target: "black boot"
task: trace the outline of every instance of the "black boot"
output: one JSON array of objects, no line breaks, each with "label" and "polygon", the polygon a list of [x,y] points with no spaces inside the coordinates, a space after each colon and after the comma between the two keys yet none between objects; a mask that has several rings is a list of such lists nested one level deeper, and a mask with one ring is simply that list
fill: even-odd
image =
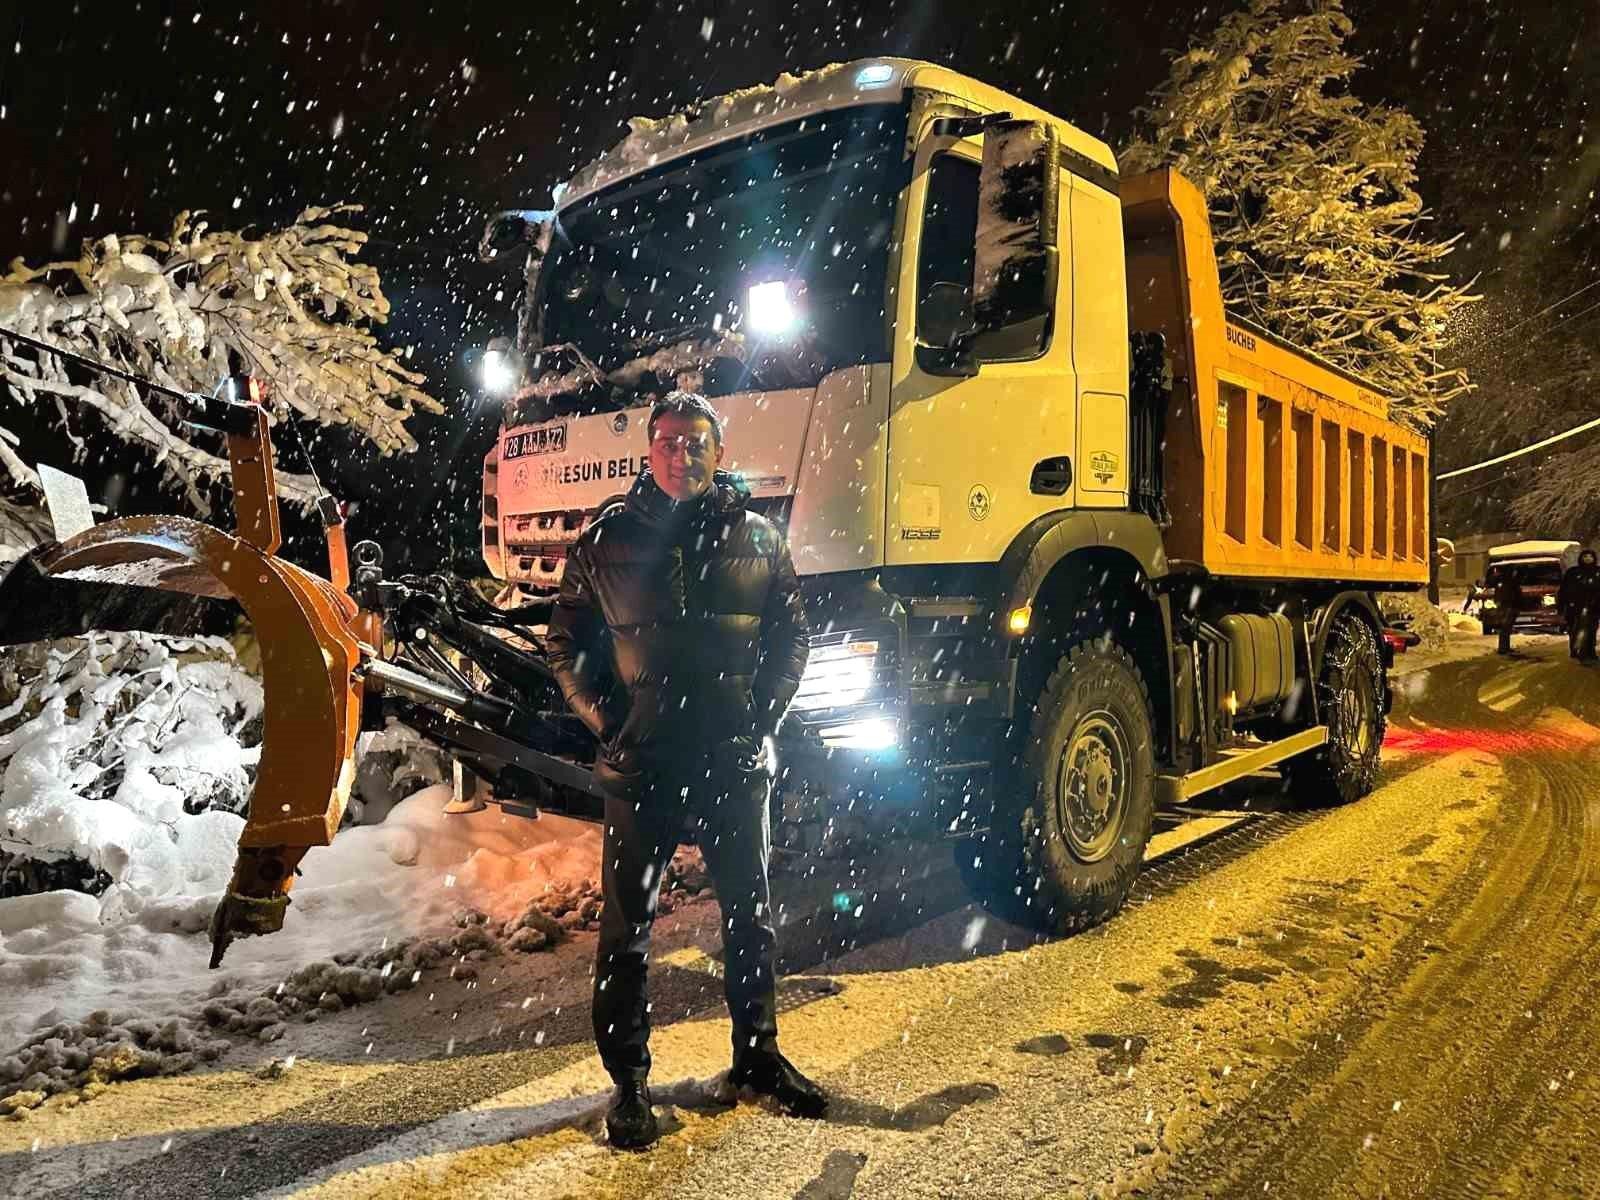
[{"label": "black boot", "polygon": [[641,1149],[654,1143],[659,1137],[658,1123],[651,1107],[648,1091],[643,1081],[629,1081],[619,1082],[605,1121],[609,1140],[614,1147],[625,1149]]},{"label": "black boot", "polygon": [[759,1095],[773,1098],[789,1116],[819,1118],[825,1115],[829,1098],[819,1086],[807,1078],[780,1053],[772,1051],[761,1053],[753,1052],[742,1056],[729,1073],[729,1083],[737,1088],[747,1088]]}]

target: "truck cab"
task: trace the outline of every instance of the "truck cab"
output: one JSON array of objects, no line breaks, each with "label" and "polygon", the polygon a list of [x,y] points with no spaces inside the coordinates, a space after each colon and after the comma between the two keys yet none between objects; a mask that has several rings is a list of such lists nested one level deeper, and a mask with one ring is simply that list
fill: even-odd
[{"label": "truck cab", "polygon": [[494,363],[512,382],[503,427],[484,464],[483,547],[488,567],[524,597],[556,587],[566,551],[594,516],[622,500],[645,464],[649,405],[674,388],[706,394],[727,420],[728,465],[744,474],[756,507],[786,528],[815,633],[809,667],[780,738],[788,813],[832,829],[844,809],[893,832],[950,835],[973,882],[1063,928],[1094,922],[1119,906],[1140,860],[1156,796],[1180,800],[1264,766],[1294,759],[1315,792],[1348,800],[1371,786],[1388,698],[1375,588],[1414,587],[1427,578],[1424,439],[1387,421],[1387,402],[1367,384],[1224,311],[1203,197],[1170,170],[1122,180],[1109,147],[1066,121],[950,69],[909,60],[877,59],[835,66],[717,98],[662,120],[635,119],[626,138],[556,191],[553,208],[502,213],[485,232],[485,256],[527,254],[515,347]]},{"label": "truck cab", "polygon": [[[539,590],[555,586],[566,547],[593,514],[623,497],[644,463],[643,422],[651,396],[678,386],[708,394],[727,418],[730,465],[743,473],[759,506],[786,525],[798,571],[831,608],[824,639],[878,642],[885,667],[911,624],[953,629],[987,611],[1002,561],[1032,523],[1066,511],[1106,516],[1083,530],[1098,543],[1129,513],[1128,314],[1114,157],[1106,145],[1061,120],[945,68],[898,59],[843,65],[708,104],[691,116],[646,123],[560,190],[530,264],[518,359],[524,385],[506,406],[506,428],[485,462],[484,557],[497,576]],[[985,135],[996,117],[1046,128],[1053,142],[1054,210],[1041,234],[1051,261],[1032,303],[996,315],[974,334],[974,272],[979,250]],[[981,671],[960,671],[946,645],[938,663],[901,689],[944,688],[956,703],[991,700],[1005,648],[988,646]],[[1158,536],[1124,535],[1150,562],[1160,557]],[[808,686],[799,708],[822,702],[828,694]],[[873,656],[851,652],[852,673]]]}]

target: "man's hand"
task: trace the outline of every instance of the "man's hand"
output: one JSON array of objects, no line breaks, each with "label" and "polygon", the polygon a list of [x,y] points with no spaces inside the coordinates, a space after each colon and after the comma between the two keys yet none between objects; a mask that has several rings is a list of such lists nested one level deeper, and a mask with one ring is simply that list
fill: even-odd
[{"label": "man's hand", "polygon": [[623,774],[631,774],[638,769],[638,752],[632,748],[619,745],[622,730],[619,727],[600,739],[600,755],[613,769]]},{"label": "man's hand", "polygon": [[744,774],[751,774],[767,769],[769,761],[768,739],[752,735],[742,735],[733,738],[724,743],[724,752],[731,763]]}]

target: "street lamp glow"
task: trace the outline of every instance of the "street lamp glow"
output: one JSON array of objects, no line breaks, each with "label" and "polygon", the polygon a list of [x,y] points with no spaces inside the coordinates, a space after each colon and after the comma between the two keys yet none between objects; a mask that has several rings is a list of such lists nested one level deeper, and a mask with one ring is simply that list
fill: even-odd
[{"label": "street lamp glow", "polygon": [[798,323],[798,315],[789,296],[787,282],[780,280],[754,284],[749,288],[745,315],[751,332],[759,336],[771,338],[782,338],[793,332]]}]

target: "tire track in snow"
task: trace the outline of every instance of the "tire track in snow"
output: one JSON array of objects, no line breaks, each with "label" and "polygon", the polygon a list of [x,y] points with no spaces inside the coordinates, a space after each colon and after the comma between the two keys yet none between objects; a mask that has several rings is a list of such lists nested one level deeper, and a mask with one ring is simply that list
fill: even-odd
[{"label": "tire track in snow", "polygon": [[[1597,836],[1589,816],[1600,758],[1590,737],[1574,736],[1568,756],[1553,752],[1548,741],[1507,761],[1508,785],[1480,860],[1486,870],[1462,876],[1430,909],[1431,921],[1402,940],[1391,962],[1347,1009],[1334,1041],[1275,1072],[1214,1135],[1188,1149],[1157,1196],[1482,1196],[1512,1173],[1544,1179],[1557,1186],[1525,1195],[1554,1195],[1571,1186],[1575,1171],[1532,1155],[1541,1128],[1554,1122],[1593,1127],[1594,1111],[1575,1111],[1587,1089],[1561,1086],[1567,1071],[1587,1082],[1599,1064],[1586,988],[1600,966],[1600,931],[1596,902]],[[1488,663],[1459,670],[1467,727],[1514,734],[1565,699],[1595,718],[1594,705],[1572,689],[1593,688],[1593,677],[1548,663],[1524,666],[1514,682]]]}]

